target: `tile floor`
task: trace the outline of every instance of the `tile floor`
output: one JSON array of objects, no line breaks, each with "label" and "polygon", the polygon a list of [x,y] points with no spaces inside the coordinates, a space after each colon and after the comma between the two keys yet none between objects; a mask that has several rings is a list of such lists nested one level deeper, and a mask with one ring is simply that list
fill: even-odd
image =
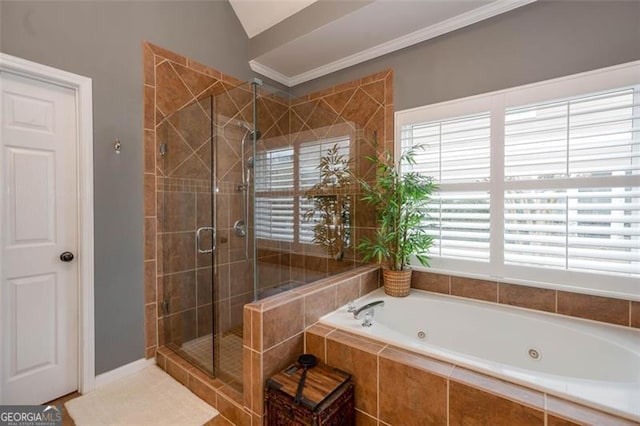
[{"label": "tile floor", "polygon": [[[237,328],[225,333],[221,339],[219,348],[220,352],[219,357],[219,365],[221,370],[228,375],[231,379],[240,383],[242,382],[242,348],[243,344],[242,337],[242,328]],[[207,371],[213,371],[212,342],[211,343],[212,335],[210,334],[199,338],[188,341],[182,345],[182,349]]]}]

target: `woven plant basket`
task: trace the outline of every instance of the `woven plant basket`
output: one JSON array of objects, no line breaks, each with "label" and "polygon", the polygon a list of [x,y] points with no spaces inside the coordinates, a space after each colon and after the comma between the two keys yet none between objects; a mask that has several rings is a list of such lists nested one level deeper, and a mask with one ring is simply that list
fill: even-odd
[{"label": "woven plant basket", "polygon": [[383,280],[385,292],[388,295],[395,297],[405,297],[409,295],[412,269],[408,269],[400,271],[394,271],[384,268],[383,271]]}]

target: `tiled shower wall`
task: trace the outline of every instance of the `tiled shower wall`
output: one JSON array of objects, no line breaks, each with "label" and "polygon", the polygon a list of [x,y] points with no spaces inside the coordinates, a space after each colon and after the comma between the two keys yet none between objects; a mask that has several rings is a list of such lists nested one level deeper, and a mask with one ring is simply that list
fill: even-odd
[{"label": "tiled shower wall", "polygon": [[[176,344],[211,332],[206,320],[210,315],[211,266],[207,256],[191,254],[186,249],[194,246],[195,228],[210,224],[207,219],[210,197],[207,193],[211,140],[207,140],[208,120],[214,119],[214,138],[218,151],[216,162],[219,192],[217,199],[217,251],[216,310],[220,331],[242,325],[242,306],[252,299],[252,259],[245,259],[244,239],[233,235],[233,223],[242,216],[242,193],[236,189],[241,180],[240,159],[240,140],[245,132],[236,123],[240,120],[252,125],[250,86],[194,61],[149,43],[144,43],[145,155],[145,292],[146,356],[151,358],[155,347],[164,345],[165,330],[168,326]],[[352,141],[351,154],[354,167],[360,177],[371,176],[372,166],[363,158],[374,153],[374,136],[381,146],[392,147],[393,131],[392,74],[389,70],[289,101],[276,95],[260,92],[258,126],[262,133],[260,149],[294,145],[349,133]],[[270,241],[259,241],[258,260],[261,289],[285,282],[305,283],[354,267],[360,262],[352,246],[341,262],[328,258],[318,247]],[[353,194],[352,215],[352,242],[374,231],[375,223],[369,209],[357,202],[355,185],[348,190]],[[169,299],[169,315],[163,318],[161,308],[162,298]],[[169,153],[165,158],[159,155],[159,143],[167,143]],[[197,328],[183,326],[189,323],[197,323]],[[209,96],[213,96],[213,113],[209,102]],[[161,221],[166,221],[167,230],[161,228]],[[163,208],[168,217],[162,217]]]},{"label": "tiled shower wall", "polygon": [[[215,288],[219,323],[221,332],[232,324],[232,303],[237,302],[235,319],[240,323],[247,285],[237,279],[233,294],[229,287],[229,264],[238,259],[237,241],[229,238],[228,228],[233,209],[239,210],[240,194],[232,191],[239,176],[238,166],[239,150],[231,148],[239,145],[240,131],[230,128],[223,134],[227,121],[236,116],[251,103],[251,94],[241,88],[242,82],[182,56],[145,42],[143,46],[144,76],[144,145],[145,334],[146,357],[153,357],[155,348],[166,344],[164,335],[171,335],[177,344],[211,332],[211,256],[195,254],[195,230],[200,226],[210,225],[211,199],[210,165],[211,145],[211,119],[214,123],[214,136],[223,147],[218,163],[218,174],[222,196],[219,201],[220,240],[218,246],[220,277]],[[160,309],[163,300],[169,300],[169,314],[164,318]],[[160,143],[166,143],[168,154],[165,158],[158,153]],[[236,269],[245,269],[252,263],[243,259],[243,265],[236,265]],[[208,247],[212,243],[204,238],[203,246]],[[164,333],[169,326],[171,333]]]},{"label": "tiled shower wall", "polygon": [[[348,137],[350,141],[349,153],[351,170],[359,177],[367,179],[373,176],[373,167],[365,157],[376,154],[376,142],[379,150],[386,146],[391,148],[393,144],[393,103],[392,70],[382,72],[307,95],[290,101],[288,110],[288,132],[274,137],[269,130],[259,143],[259,150],[291,148],[296,152],[306,142]],[[340,260],[328,256],[322,248],[313,244],[302,244],[298,242],[267,241],[258,240],[258,271],[262,293],[267,295],[276,293],[281,283],[288,283],[293,287],[314,281],[355,267],[360,264],[360,258],[354,249],[355,243],[361,238],[374,232],[375,222],[371,209],[359,201],[358,186],[354,181],[350,186],[343,188],[340,194],[350,199],[351,228],[351,243]],[[299,211],[298,203],[306,198],[305,191],[294,186],[292,191],[276,191],[268,196],[294,196],[294,210]],[[262,106],[262,99],[259,103],[259,111],[269,109]],[[294,180],[298,179],[298,169],[294,169]],[[284,129],[287,125],[282,119],[279,125]],[[263,126],[261,117],[258,118],[259,127]],[[300,220],[294,216],[294,223]]]}]

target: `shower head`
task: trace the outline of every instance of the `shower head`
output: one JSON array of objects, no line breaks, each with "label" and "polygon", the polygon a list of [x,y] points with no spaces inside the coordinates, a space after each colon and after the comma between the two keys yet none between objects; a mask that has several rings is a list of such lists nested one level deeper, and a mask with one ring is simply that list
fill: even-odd
[{"label": "shower head", "polygon": [[252,129],[252,128],[249,123],[246,122],[241,120],[238,120],[236,124],[239,126],[237,127],[243,128],[243,129],[251,131]]},{"label": "shower head", "polygon": [[[254,135],[254,131],[253,128],[248,123],[240,120],[236,122],[238,126],[248,131],[245,135],[245,137],[250,135],[252,139]],[[261,132],[260,130],[256,130],[256,140],[260,139],[261,137]]]}]

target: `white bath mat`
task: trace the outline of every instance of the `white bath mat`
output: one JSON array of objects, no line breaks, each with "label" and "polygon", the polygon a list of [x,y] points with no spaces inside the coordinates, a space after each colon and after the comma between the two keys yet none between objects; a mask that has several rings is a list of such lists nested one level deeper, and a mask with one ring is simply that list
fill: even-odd
[{"label": "white bath mat", "polygon": [[67,402],[65,406],[77,426],[102,425],[198,425],[202,425],[217,415],[217,411],[155,365],[146,368],[132,375],[103,386],[92,392]]}]

